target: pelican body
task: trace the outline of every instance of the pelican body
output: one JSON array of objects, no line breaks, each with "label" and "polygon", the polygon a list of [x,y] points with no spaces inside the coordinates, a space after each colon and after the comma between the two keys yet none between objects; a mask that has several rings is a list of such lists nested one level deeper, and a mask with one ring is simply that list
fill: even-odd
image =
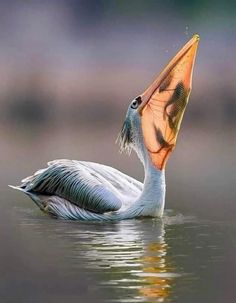
[{"label": "pelican body", "polygon": [[143,184],[136,180],[111,167],[96,163],[72,160],[55,160],[48,163],[48,167],[37,171],[34,175],[25,178],[20,186],[12,186],[28,195],[38,206],[41,210],[56,218],[75,220],[91,220],[106,221],[130,219],[140,217],[162,217],[164,209],[166,188],[165,177],[165,167],[168,159],[175,147],[178,133],[184,112],[187,105],[192,83],[192,75],[199,39],[199,35],[194,35],[176,55],[146,91],[132,101],[128,109],[122,129],[118,137],[121,149],[130,152],[132,148],[137,154],[144,167],[145,176]]}]

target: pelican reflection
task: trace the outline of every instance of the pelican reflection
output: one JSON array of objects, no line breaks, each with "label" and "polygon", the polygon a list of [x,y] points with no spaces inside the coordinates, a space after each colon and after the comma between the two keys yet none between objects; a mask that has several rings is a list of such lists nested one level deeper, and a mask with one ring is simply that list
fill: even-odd
[{"label": "pelican reflection", "polygon": [[95,288],[100,289],[109,302],[168,302],[171,297],[173,286],[180,275],[177,270],[177,266],[171,258],[169,250],[168,242],[165,235],[165,224],[160,220],[152,220],[148,219],[138,220],[122,221],[112,224],[103,224],[81,222],[78,224],[67,223],[60,221],[47,221],[50,225],[45,224],[44,220],[36,220],[34,219],[21,224],[34,226],[40,233],[58,239],[71,265],[71,270],[75,271],[79,271],[82,263],[88,274],[93,276],[97,284]]},{"label": "pelican reflection", "polygon": [[90,232],[90,241],[85,243],[83,249],[86,253],[82,256],[88,269],[98,269],[102,270],[102,275],[100,284],[104,287],[112,287],[115,292],[115,301],[120,302],[151,302],[153,299],[156,302],[165,302],[171,294],[173,285],[179,276],[168,253],[168,244],[165,240],[165,230],[163,222],[146,220],[138,221],[120,222],[120,224],[98,226],[97,231]]}]

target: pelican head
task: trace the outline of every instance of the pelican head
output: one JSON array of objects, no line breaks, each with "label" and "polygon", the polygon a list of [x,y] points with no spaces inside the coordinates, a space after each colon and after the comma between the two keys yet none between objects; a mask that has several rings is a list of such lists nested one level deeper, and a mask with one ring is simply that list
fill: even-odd
[{"label": "pelican head", "polygon": [[159,170],[164,170],[167,160],[174,149],[176,145],[177,138],[182,120],[191,90],[193,68],[199,40],[199,35],[194,35],[180,50],[163,70],[151,85],[140,95],[135,98],[129,106],[123,126],[119,136],[121,151],[126,150],[130,153],[133,147],[143,164],[151,160],[152,164]]}]

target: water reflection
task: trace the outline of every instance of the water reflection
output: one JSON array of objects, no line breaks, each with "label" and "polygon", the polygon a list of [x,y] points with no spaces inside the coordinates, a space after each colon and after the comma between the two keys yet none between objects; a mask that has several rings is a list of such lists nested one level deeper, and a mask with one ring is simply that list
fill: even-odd
[{"label": "water reflection", "polygon": [[111,224],[100,224],[56,221],[46,218],[34,219],[31,214],[21,223],[25,226],[32,225],[34,229],[50,238],[56,239],[60,239],[60,244],[66,251],[65,257],[67,261],[71,266],[69,270],[78,270],[82,262],[89,273],[93,275],[98,283],[94,287],[105,293],[108,301],[119,302],[168,302],[171,294],[173,285],[180,275],[177,271],[168,253],[168,245],[165,239],[165,227],[163,221],[153,220],[139,220],[127,221]]},{"label": "water reflection", "polygon": [[[52,259],[49,255],[43,262],[44,270],[47,272],[47,265],[54,264],[62,274],[63,284],[64,289],[71,289],[71,283],[75,288],[74,293],[76,297],[81,294],[79,287],[83,289],[88,298],[96,298],[95,302],[166,302],[222,302],[226,293],[229,300],[234,294],[234,287],[231,283],[232,279],[225,279],[229,268],[232,275],[236,274],[231,270],[235,257],[235,248],[232,244],[232,233],[234,236],[236,230],[234,225],[217,222],[203,221],[166,211],[163,221],[147,219],[126,221],[115,223],[74,222],[54,220],[42,214],[32,205],[31,209],[24,207],[15,209],[14,221],[20,228],[21,233],[25,239],[24,245],[39,247],[42,243],[42,249],[46,252],[53,251]],[[37,263],[38,258],[33,257],[36,261],[36,269],[41,271],[41,263]],[[52,281],[61,282],[60,278],[55,276]],[[50,265],[47,273],[52,273]],[[221,283],[221,288],[215,287]],[[60,294],[60,288],[55,291]]]},{"label": "water reflection", "polygon": [[168,297],[171,292],[172,285],[179,274],[174,272],[174,268],[168,263],[168,246],[165,242],[165,234],[163,222],[152,222],[152,229],[142,226],[151,222],[143,222],[136,221],[134,222],[122,222],[114,226],[112,230],[106,225],[105,230],[93,232],[91,242],[84,244],[85,257],[87,266],[92,269],[98,268],[103,269],[106,274],[101,282],[103,286],[115,285],[117,290],[122,291],[122,297],[115,301],[128,302],[124,292],[136,302],[157,298],[159,302],[163,302]]},{"label": "water reflection", "polygon": [[171,292],[174,281],[179,275],[177,273],[173,273],[173,268],[170,268],[168,262],[168,257],[167,255],[168,247],[164,240],[164,236],[160,238],[160,243],[152,243],[147,246],[146,251],[142,259],[143,266],[142,270],[144,271],[138,276],[145,277],[146,284],[141,287],[139,291],[142,296],[149,298],[158,298],[158,302],[163,302],[167,298],[168,298]]}]

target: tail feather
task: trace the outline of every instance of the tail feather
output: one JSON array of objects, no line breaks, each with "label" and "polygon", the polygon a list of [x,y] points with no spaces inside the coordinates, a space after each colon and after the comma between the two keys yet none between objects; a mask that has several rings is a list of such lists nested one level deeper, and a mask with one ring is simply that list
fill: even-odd
[{"label": "tail feather", "polygon": [[25,189],[19,186],[8,185],[9,187],[23,192],[26,194],[28,193],[24,190]]},{"label": "tail feather", "polygon": [[31,198],[41,210],[45,211],[45,208],[46,204],[44,200],[42,195],[38,195],[37,193],[31,192],[30,192],[26,190],[20,186],[7,185],[11,188],[18,190],[22,192]]}]

